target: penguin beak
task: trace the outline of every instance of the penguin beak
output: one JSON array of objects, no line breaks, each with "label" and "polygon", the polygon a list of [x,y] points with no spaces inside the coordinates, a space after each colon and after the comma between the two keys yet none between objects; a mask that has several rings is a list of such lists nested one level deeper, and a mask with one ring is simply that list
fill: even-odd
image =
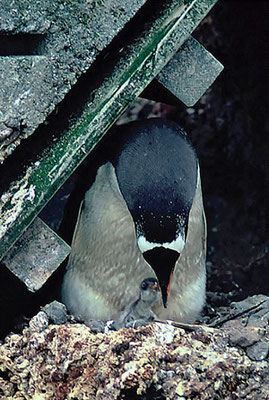
[{"label": "penguin beak", "polygon": [[154,271],[156,275],[160,285],[162,296],[163,304],[166,309],[168,302],[168,297],[171,285],[175,264],[180,255],[177,251],[161,247],[157,247],[143,253],[143,257],[148,263]]},{"label": "penguin beak", "polygon": [[163,304],[166,309],[167,307],[167,303],[168,297],[170,290],[173,274],[173,272],[174,268],[172,268],[168,282],[167,284],[165,281],[163,281],[160,283],[162,296]]}]

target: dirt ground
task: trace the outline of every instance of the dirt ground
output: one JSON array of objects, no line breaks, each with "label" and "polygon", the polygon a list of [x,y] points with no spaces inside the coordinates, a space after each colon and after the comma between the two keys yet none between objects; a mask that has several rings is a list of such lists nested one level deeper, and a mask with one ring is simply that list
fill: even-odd
[{"label": "dirt ground", "polygon": [[[212,86],[193,108],[187,108],[181,104],[171,105],[152,102],[136,102],[123,118],[144,118],[154,115],[170,118],[181,124],[189,134],[197,150],[200,160],[204,198],[208,227],[208,255],[207,259],[208,279],[208,304],[205,310],[205,320],[207,321],[214,316],[220,306],[227,306],[232,301],[241,300],[252,294],[269,294],[269,275],[268,271],[269,251],[268,230],[269,170],[268,166],[269,122],[269,47],[268,43],[269,31],[268,23],[269,7],[265,1],[252,2],[220,1],[214,9],[195,32],[194,36],[224,64],[225,69]],[[6,271],[1,270],[0,293],[1,304],[0,308],[2,321],[0,329],[2,337],[11,330],[20,330],[26,317],[33,315],[41,305],[53,299],[57,279],[54,277],[43,290],[35,295],[28,294],[20,283]],[[60,223],[59,212],[73,186],[74,178],[71,178],[42,213],[43,219],[53,227],[57,229]]]}]

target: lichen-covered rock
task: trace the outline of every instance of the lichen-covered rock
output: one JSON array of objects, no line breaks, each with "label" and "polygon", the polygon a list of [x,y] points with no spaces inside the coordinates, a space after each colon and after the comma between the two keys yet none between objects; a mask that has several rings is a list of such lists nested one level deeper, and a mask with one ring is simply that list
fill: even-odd
[{"label": "lichen-covered rock", "polygon": [[5,342],[0,348],[0,399],[32,399],[36,400],[63,399],[176,399],[269,399],[269,382],[265,381],[268,373],[268,364],[265,360],[257,363],[249,359],[243,349],[232,347],[229,343],[229,334],[224,330],[209,328],[202,328],[193,332],[188,332],[167,324],[157,323],[135,329],[123,329],[106,333],[93,334],[90,328],[82,324],[69,324],[63,325],[50,325],[38,332],[26,327],[22,335],[12,335],[6,338]]}]

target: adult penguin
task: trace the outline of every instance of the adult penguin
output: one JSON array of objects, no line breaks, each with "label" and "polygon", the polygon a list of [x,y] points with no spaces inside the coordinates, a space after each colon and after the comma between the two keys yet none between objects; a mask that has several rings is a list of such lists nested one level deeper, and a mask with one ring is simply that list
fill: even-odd
[{"label": "adult penguin", "polygon": [[94,177],[81,205],[72,244],[72,249],[62,287],[62,299],[71,312],[84,318],[109,319],[116,319],[129,304],[136,299],[141,282],[148,277],[157,277],[161,288],[162,303],[155,306],[154,311],[158,318],[189,322],[195,319],[203,307],[205,300],[206,273],[205,268],[206,244],[206,224],[203,205],[199,165],[196,153],[184,130],[173,122],[162,119],[150,119],[143,121],[138,121],[117,127],[115,132],[107,136],[92,156],[93,173]]}]

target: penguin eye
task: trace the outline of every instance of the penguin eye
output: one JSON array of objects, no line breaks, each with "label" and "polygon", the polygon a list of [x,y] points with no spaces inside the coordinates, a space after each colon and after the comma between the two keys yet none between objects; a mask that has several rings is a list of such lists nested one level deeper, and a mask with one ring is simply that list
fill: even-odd
[{"label": "penguin eye", "polygon": [[146,282],[142,282],[141,287],[142,290],[146,290],[148,286]]}]

